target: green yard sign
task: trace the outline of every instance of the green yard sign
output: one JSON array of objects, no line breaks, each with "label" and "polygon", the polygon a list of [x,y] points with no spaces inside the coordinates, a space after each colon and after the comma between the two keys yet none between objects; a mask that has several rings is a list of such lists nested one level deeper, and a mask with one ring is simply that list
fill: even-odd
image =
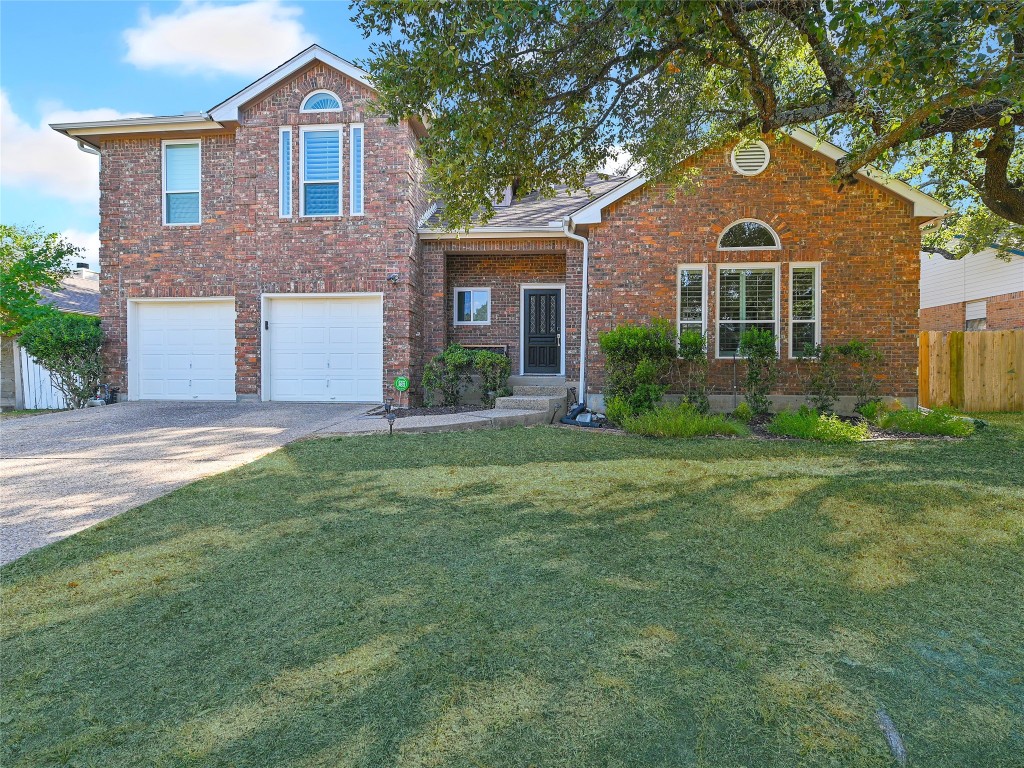
[{"label": "green yard sign", "polygon": [[410,386],[410,381],[408,377],[402,376],[398,376],[394,381],[394,388],[400,392],[404,392],[408,390]]}]

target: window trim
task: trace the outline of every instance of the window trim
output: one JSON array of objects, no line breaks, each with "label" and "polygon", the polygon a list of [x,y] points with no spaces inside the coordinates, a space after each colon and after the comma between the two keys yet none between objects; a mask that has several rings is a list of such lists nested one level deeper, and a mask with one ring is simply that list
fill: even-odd
[{"label": "window trim", "polygon": [[[474,287],[460,287],[453,288],[453,324],[456,326],[485,326],[491,324],[492,308],[492,299],[491,288],[482,286]],[[475,321],[477,320],[463,321],[458,319],[458,296],[460,292],[468,292],[472,293],[477,292],[485,292],[487,295],[487,319],[484,321]]]},{"label": "window trim", "polygon": [[[325,89],[318,89],[309,93],[302,101],[300,108],[300,113],[309,114],[318,114],[336,112],[342,111],[342,101],[338,95],[332,91]],[[311,100],[320,95],[328,95],[335,99],[340,106],[335,109],[308,109],[306,106]]]},{"label": "window trim", "polygon": [[793,341],[794,337],[793,328],[794,322],[811,322],[806,320],[795,320],[793,314],[793,302],[794,298],[793,287],[794,270],[802,268],[811,268],[815,269],[814,286],[815,316],[813,321],[815,325],[815,345],[821,345],[821,317],[822,313],[821,302],[821,262],[791,262],[788,266],[789,277],[788,326],[788,345],[789,359],[799,359],[793,348]]},{"label": "window trim", "polygon": [[[776,231],[766,222],[762,220],[754,218],[740,218],[729,223],[727,226],[723,227],[716,242],[716,250],[729,252],[744,251],[782,250],[781,239]],[[721,246],[722,237],[735,225],[748,222],[762,225],[770,232],[775,241],[775,246]]]},{"label": "window trim", "polygon": [[[363,123],[354,123],[349,125],[350,163],[349,167],[350,207],[349,211],[351,216],[365,216],[365,210],[365,131]],[[360,208],[356,212],[355,205],[356,186],[354,173],[356,157],[355,143],[353,136],[357,129],[360,135],[359,155],[358,159],[360,168],[359,185]]]},{"label": "window trim", "polygon": [[[278,175],[279,189],[279,218],[292,218],[294,214],[294,207],[295,198],[292,186],[295,148],[293,138],[293,128],[289,126],[281,126],[279,130],[279,171]],[[288,163],[286,168],[281,156],[286,134],[289,147]],[[286,214],[284,210],[283,192],[287,187],[288,193],[288,210]]]},{"label": "window trim", "polygon": [[701,331],[703,335],[707,335],[708,317],[707,319],[709,265],[705,263],[697,264],[677,264],[676,297],[676,330],[677,334],[681,332],[682,321],[681,316],[681,272],[686,271],[700,271],[702,275],[702,304]]},{"label": "window trim", "polygon": [[[161,208],[161,218],[163,226],[176,227],[194,227],[202,225],[202,167],[203,155],[201,138],[191,138],[187,139],[166,139],[161,141]],[[167,191],[166,147],[170,145],[193,145],[197,145],[199,153],[199,179],[198,190],[178,190],[173,193]],[[182,222],[172,223],[167,221],[167,194],[191,194],[193,192],[198,193],[199,199],[198,205],[199,215],[199,220],[195,222]]]},{"label": "window trim", "polygon": [[[774,298],[775,316],[774,320],[776,343],[776,351],[780,356],[781,334],[780,326],[781,322],[781,274],[781,262],[727,262],[716,264],[715,307],[715,360],[746,359],[740,355],[722,355],[720,349],[721,334],[719,329],[722,322],[720,314],[720,300],[722,292],[720,283],[722,270],[764,269],[773,269],[775,273],[775,294]],[[745,322],[768,322],[766,321],[741,321]]]},{"label": "window trim", "polygon": [[[300,200],[299,217],[314,219],[335,219],[343,217],[344,211],[342,195],[344,176],[343,170],[344,124],[325,124],[323,125],[309,125],[299,126],[299,146],[300,150],[299,165],[299,184]],[[328,132],[334,130],[338,131],[339,164],[338,177],[338,214],[305,214],[305,149],[304,134],[311,132]],[[320,181],[311,183],[336,183]]]}]

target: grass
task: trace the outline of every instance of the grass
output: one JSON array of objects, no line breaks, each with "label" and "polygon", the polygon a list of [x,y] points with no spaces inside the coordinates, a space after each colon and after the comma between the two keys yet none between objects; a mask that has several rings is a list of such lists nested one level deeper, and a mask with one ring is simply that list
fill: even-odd
[{"label": "grass", "polygon": [[238,470],[208,478],[4,567],[0,655],[0,765],[14,766],[489,766],[894,766],[875,716],[883,708],[901,732],[914,767],[1021,766],[1024,762],[1024,475],[1024,416],[1000,416],[968,443],[895,441],[842,445],[734,440],[648,441],[625,435],[551,428],[331,439],[298,443]]},{"label": "grass", "polygon": [[893,429],[908,433],[927,435],[965,437],[972,435],[975,431],[974,423],[960,417],[951,410],[939,408],[925,414],[915,410],[900,410],[890,411],[881,415],[879,419],[879,425],[886,429]]},{"label": "grass", "polygon": [[0,420],[5,420],[58,412],[58,410],[50,409],[15,409],[17,410],[12,410],[0,412]]},{"label": "grass", "polygon": [[743,424],[718,414],[700,414],[688,402],[679,404],[662,406],[635,416],[629,416],[622,419],[624,429],[630,433],[645,436],[667,438],[688,438],[710,436],[749,436],[750,430]]},{"label": "grass", "polygon": [[871,436],[868,427],[861,423],[849,423],[834,415],[820,414],[811,409],[805,407],[795,411],[783,411],[776,414],[768,425],[767,430],[772,434],[819,441],[827,443],[850,443],[866,440]]}]

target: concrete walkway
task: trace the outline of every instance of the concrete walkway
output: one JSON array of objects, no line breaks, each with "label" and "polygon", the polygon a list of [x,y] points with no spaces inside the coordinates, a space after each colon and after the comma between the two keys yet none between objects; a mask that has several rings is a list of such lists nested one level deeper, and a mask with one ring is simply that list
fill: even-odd
[{"label": "concrete walkway", "polygon": [[[388,422],[379,415],[367,415],[372,406],[292,403],[130,402],[111,406],[10,419],[0,422],[0,564],[9,562],[32,550],[63,538],[203,477],[216,474],[250,462],[294,440],[327,435],[352,435],[388,432]],[[546,416],[533,411],[505,409],[434,416],[413,416],[396,419],[395,432],[430,432],[488,428],[537,423]]]}]

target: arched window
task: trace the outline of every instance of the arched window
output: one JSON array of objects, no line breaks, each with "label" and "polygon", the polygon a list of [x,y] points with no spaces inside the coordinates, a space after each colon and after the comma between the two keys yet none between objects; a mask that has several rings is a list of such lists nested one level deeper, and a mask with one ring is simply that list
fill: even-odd
[{"label": "arched window", "polygon": [[324,111],[336,111],[341,109],[340,100],[334,93],[324,90],[320,90],[314,92],[307,96],[302,105],[301,111],[305,112]]},{"label": "arched window", "polygon": [[776,250],[781,248],[780,240],[774,230],[762,221],[751,219],[741,219],[728,226],[720,236],[718,243],[718,250]]}]

